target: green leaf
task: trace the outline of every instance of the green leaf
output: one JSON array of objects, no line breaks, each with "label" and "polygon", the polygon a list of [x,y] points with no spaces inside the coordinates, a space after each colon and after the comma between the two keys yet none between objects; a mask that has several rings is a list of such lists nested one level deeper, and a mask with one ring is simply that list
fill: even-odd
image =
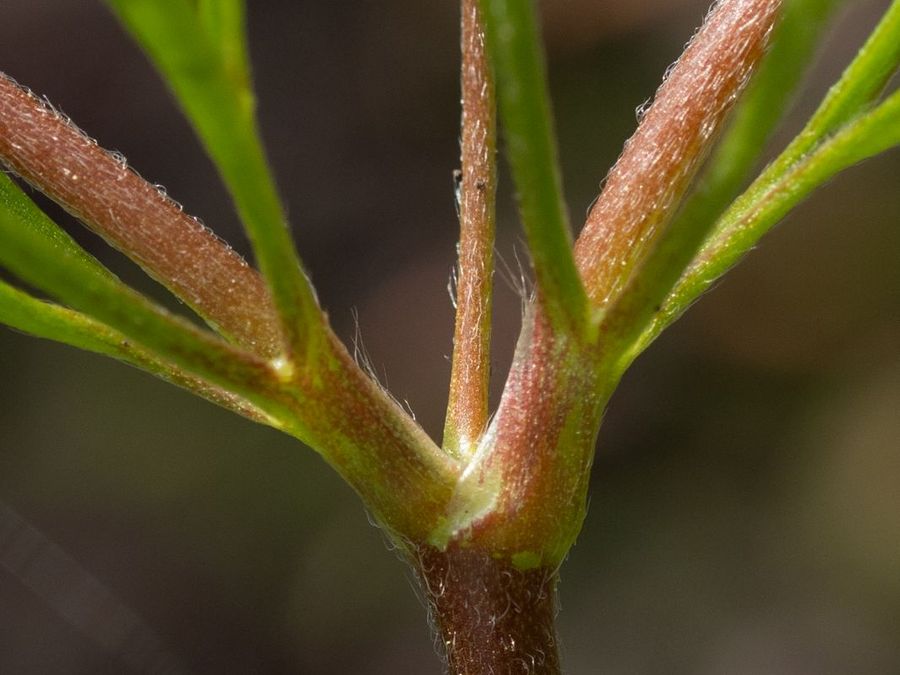
[{"label": "green leaf", "polygon": [[0,280],[0,323],[35,336],[54,340],[81,349],[110,356],[120,357],[119,345],[125,337],[118,333],[118,346],[114,336],[114,331],[82,314],[32,297],[27,294]]},{"label": "green leaf", "polygon": [[[23,228],[30,230],[33,236],[42,240],[56,249],[69,261],[71,266],[86,276],[96,276],[114,281],[116,277],[98,261],[77,244],[72,237],[48,217],[34,204],[5,172],[0,171],[0,211],[4,211],[12,218],[20,222]],[[4,239],[0,237],[0,249],[7,247]]]},{"label": "green leaf", "polygon": [[764,175],[721,219],[722,234],[706,246],[672,291],[661,310],[644,332],[627,359],[631,359],[641,351],[669,324],[673,321],[718,278],[734,265],[753,247],[760,238],[815,189],[828,181],[841,171],[857,163],[900,145],[900,92],[896,92],[875,109],[857,118],[792,166],[789,170],[774,178]]},{"label": "green leaf", "polygon": [[900,0],[894,0],[876,28],[853,61],[836,84],[832,87],[821,105],[791,147],[783,161],[791,162],[803,153],[808,151],[823,138],[834,132],[876,101],[900,64]]},{"label": "green leaf", "polygon": [[277,381],[269,364],[230,346],[220,339],[169,313],[122,283],[79,247],[18,189],[8,176],[0,174],[0,263],[25,282],[48,293],[86,315],[111,327],[153,354],[155,358],[173,363],[190,373],[243,396],[262,407],[273,405],[267,394],[277,387]]},{"label": "green leaf", "polygon": [[240,398],[197,378],[191,376],[175,366],[157,358],[115,330],[80,313],[33,297],[0,280],[0,323],[37,337],[49,339],[84,350],[111,357],[134,366],[191,391],[213,402],[248,418],[275,426],[275,422],[264,413]]},{"label": "green leaf", "polygon": [[[760,197],[752,191],[764,191],[767,184],[775,181],[821,142],[857,115],[871,107],[881,93],[900,63],[900,0],[894,0],[880,22],[836,84],[832,86],[822,103],[804,128],[780,155],[768,167],[743,198],[750,200]],[[722,232],[727,228],[727,221],[723,219],[718,223],[712,238],[728,236]]]},{"label": "green leaf", "polygon": [[217,47],[228,72],[233,74],[245,89],[250,89],[250,71],[245,28],[245,8],[243,0],[198,0],[197,6],[199,17],[212,41],[213,45]]},{"label": "green leaf", "polygon": [[233,0],[192,2],[188,0],[106,0],[147,53],[173,91],[218,169],[235,202],[239,214],[247,229],[259,266],[272,291],[289,345],[299,358],[316,345],[323,321],[312,287],[301,267],[265,155],[258,131],[246,49],[243,3]]},{"label": "green leaf", "polygon": [[505,137],[506,151],[518,193],[519,207],[534,268],[540,299],[550,318],[557,327],[580,330],[587,317],[587,297],[573,258],[571,233],[562,191],[557,148],[552,122],[545,67],[532,0],[482,0],[488,47],[496,77],[500,112]]},{"label": "green leaf", "polygon": [[741,259],[767,231],[813,190],[850,165],[896,146],[896,93],[874,110],[872,105],[900,64],[900,0],[894,1],[857,56],[834,86],[804,129],[735,202],[718,221],[694,261],[683,274],[624,358],[624,362],[630,361],[717,279]]}]

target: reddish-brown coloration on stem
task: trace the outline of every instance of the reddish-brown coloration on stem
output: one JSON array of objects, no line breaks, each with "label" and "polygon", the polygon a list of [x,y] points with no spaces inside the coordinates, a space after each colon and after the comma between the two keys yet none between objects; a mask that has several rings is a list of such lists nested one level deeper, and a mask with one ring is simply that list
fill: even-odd
[{"label": "reddish-brown coloration on stem", "polygon": [[[466,495],[483,488],[490,504],[453,503],[450,521],[455,530],[449,539],[518,559],[522,564],[551,566],[560,562],[577,534],[584,514],[589,469],[602,410],[619,374],[604,367],[602,342],[595,346],[556,332],[547,320],[539,299],[525,328],[496,416],[462,479]],[[718,5],[661,88],[656,100],[621,156],[576,245],[576,260],[593,303],[603,306],[626,280],[625,272],[640,259],[643,247],[656,236],[678,202],[731,106],[761,56],[781,4],[780,0],[725,0]]]},{"label": "reddish-brown coloration on stem", "polygon": [[718,4],[668,76],[613,169],[597,202],[592,209],[575,248],[576,262],[592,302],[597,306],[606,306],[618,295],[637,261],[643,256],[672,213],[710,147],[726,116],[764,52],[768,37],[782,5],[781,0],[726,0]]},{"label": "reddish-brown coloration on stem", "polygon": [[507,560],[494,558],[484,551],[452,545],[444,552],[425,545],[414,552],[414,566],[426,591],[432,618],[441,634],[441,642],[450,675],[481,675],[492,673],[507,675],[555,675],[561,671],[554,625],[556,611],[555,600],[557,577],[554,570],[545,568],[518,570]]},{"label": "reddish-brown coloration on stem", "polygon": [[554,331],[544,313],[537,308],[527,319],[498,411],[461,483],[470,494],[480,488],[495,492],[489,509],[483,513],[468,513],[462,504],[450,516],[457,525],[456,539],[506,557],[519,556],[524,565],[556,566],[561,561],[580,528],[586,506],[586,492],[597,429],[607,395],[597,367],[597,349]]},{"label": "reddish-brown coloration on stem", "polygon": [[50,197],[133,260],[195,310],[213,326],[245,348],[269,358],[282,353],[280,331],[271,298],[259,275],[238,255],[198,221],[182,212],[178,205],[127,167],[124,161],[102,149],[64,117],[4,75],[0,73],[0,159],[16,173]]},{"label": "reddish-brown coloration on stem", "polygon": [[[81,219],[132,258],[242,346],[269,358],[280,355],[281,342],[271,298],[260,276],[210,231],[182,212],[178,206],[87,137],[71,123],[5,76],[0,75],[0,158],[15,171]],[[279,408],[276,423],[311,445],[358,491],[375,516],[400,537],[425,540],[445,512],[460,469],[353,360],[333,333],[326,328],[323,349],[316,353],[316,361],[295,364],[291,381],[280,381],[266,362],[233,348],[233,357],[248,359],[261,370],[258,391]],[[222,391],[174,368],[164,373],[178,383],[252,417],[255,412],[230,393]],[[155,355],[127,354],[137,366]],[[208,358],[222,359],[218,351]],[[228,361],[216,364],[227,369]]]},{"label": "reddish-brown coloration on stem", "polygon": [[461,78],[462,102],[461,159],[459,272],[456,294],[457,307],[449,400],[444,435],[444,447],[451,452],[464,455],[485,430],[489,414],[488,397],[490,362],[493,260],[496,186],[496,106],[493,80],[485,49],[485,38],[477,0],[461,0],[461,41],[462,55]]}]

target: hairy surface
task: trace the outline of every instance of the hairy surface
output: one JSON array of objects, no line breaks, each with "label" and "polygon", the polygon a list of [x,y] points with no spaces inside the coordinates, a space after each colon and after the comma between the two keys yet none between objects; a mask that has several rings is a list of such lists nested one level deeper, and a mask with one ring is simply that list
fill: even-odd
[{"label": "hairy surface", "polygon": [[282,352],[279,328],[269,292],[257,272],[200,221],[188,215],[158,187],[149,183],[128,167],[122,156],[106,151],[62,115],[8,77],[0,73],[0,158],[10,169],[36,187],[141,266],[147,273],[161,282],[214,327],[240,345],[260,355],[273,358]]},{"label": "hairy surface", "polygon": [[765,50],[768,38],[782,5],[781,0],[732,0],[717,4],[703,26],[664,80],[653,103],[642,117],[638,128],[609,174],[603,191],[591,210],[575,248],[576,262],[594,306],[605,307],[615,299],[626,283],[633,269],[662,231],[707,153],[733,104]]},{"label": "hairy surface", "polygon": [[461,83],[462,92],[461,173],[459,214],[460,225],[459,270],[456,288],[456,315],[449,403],[443,446],[449,451],[464,456],[485,430],[488,419],[488,390],[489,386],[496,188],[496,125],[494,85],[485,48],[485,39],[477,0],[462,0],[462,52]]}]

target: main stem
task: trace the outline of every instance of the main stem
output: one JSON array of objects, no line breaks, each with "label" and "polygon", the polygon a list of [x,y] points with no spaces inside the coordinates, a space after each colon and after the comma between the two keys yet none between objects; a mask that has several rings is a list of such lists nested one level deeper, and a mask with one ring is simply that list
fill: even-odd
[{"label": "main stem", "polygon": [[450,675],[518,674],[537,675],[557,675],[561,672],[555,629],[557,575],[555,570],[542,567],[519,571],[507,558],[496,558],[483,550],[450,545],[445,551],[424,545],[416,549],[414,564],[427,600],[432,621],[439,634],[440,642]]}]

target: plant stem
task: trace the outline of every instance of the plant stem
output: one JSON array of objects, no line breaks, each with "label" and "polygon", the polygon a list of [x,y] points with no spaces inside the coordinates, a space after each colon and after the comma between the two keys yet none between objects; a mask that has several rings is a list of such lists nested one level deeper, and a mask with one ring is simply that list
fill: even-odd
[{"label": "plant stem", "polygon": [[462,103],[461,156],[459,274],[456,296],[457,306],[451,379],[443,446],[451,455],[466,456],[485,430],[489,416],[488,401],[490,370],[492,295],[494,260],[496,177],[496,108],[493,78],[487,58],[482,20],[477,0],[461,0],[461,83]]},{"label": "plant stem", "polygon": [[[768,37],[782,4],[780,0],[725,0],[718,4],[669,74],[611,172],[575,246],[576,263],[595,307],[608,308],[620,295],[636,267],[644,260],[666,227],[754,67],[763,56]],[[655,280],[636,309],[643,311],[654,305],[653,298],[673,283],[701,241],[705,231],[683,233],[678,230],[673,255],[663,254],[659,281]]]},{"label": "plant stem", "polygon": [[144,180],[125,164],[124,159],[105,151],[68,120],[0,72],[0,161],[48,196],[137,263],[216,328],[239,345],[265,357],[275,357],[283,351],[277,315],[269,293],[259,275],[241,257],[158,188]]},{"label": "plant stem", "polygon": [[482,675],[488,673],[504,674],[555,675],[561,673],[555,628],[557,575],[554,569],[541,567],[523,571],[516,568],[507,560],[495,558],[483,550],[452,545],[443,551],[425,545],[416,551],[414,563],[443,649],[450,675]]},{"label": "plant stem", "polygon": [[573,258],[571,230],[564,198],[549,96],[546,67],[533,0],[481,0],[481,7],[484,13],[488,50],[497,80],[497,92],[507,156],[516,188],[520,214],[535,274],[536,289],[550,321],[557,330],[581,335],[586,324],[588,299]]}]

